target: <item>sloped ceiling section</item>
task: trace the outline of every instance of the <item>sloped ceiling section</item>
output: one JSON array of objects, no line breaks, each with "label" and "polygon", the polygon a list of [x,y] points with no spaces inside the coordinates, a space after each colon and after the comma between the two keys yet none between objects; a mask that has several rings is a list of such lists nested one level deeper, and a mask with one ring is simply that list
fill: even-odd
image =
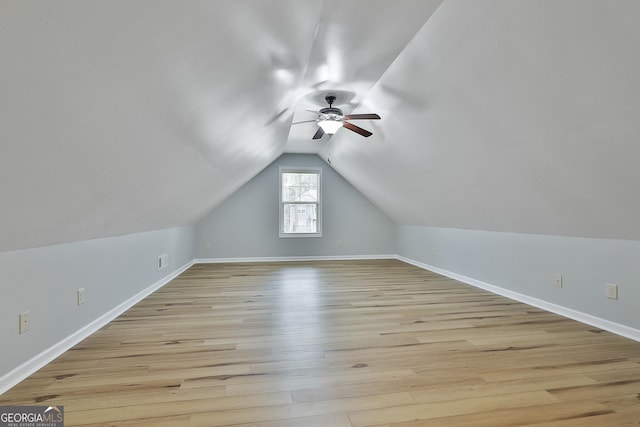
[{"label": "sloped ceiling section", "polygon": [[295,110],[308,107],[322,86],[364,94],[380,77],[441,2],[411,0],[398,4],[385,1],[224,0],[178,1],[144,0],[28,2],[7,0],[0,1],[0,204],[0,250],[11,250],[164,228],[196,222],[285,151]]},{"label": "sloped ceiling section", "polygon": [[528,233],[640,240],[640,24],[640,1],[482,1],[446,0],[364,98],[358,111],[378,111],[383,119],[368,126],[375,132],[367,141],[349,132],[338,133],[321,150],[322,157],[331,159],[332,166],[399,223]]},{"label": "sloped ceiling section", "polygon": [[[284,152],[316,152],[398,223],[517,232],[640,240],[639,149],[640,123],[640,2],[633,0],[401,0],[190,0],[38,1],[0,0],[0,250],[9,250],[152,230],[196,222]],[[345,113],[378,112],[383,120],[357,123],[375,133],[368,139],[342,129],[334,136],[311,142],[315,123],[291,125],[314,117],[307,111],[322,108],[324,95],[334,92]]]}]

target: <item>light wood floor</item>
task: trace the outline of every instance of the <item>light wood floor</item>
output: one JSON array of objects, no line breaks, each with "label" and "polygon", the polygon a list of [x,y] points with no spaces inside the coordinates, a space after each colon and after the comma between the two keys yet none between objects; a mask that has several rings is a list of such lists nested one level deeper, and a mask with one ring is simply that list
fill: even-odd
[{"label": "light wood floor", "polygon": [[67,426],[259,426],[263,427],[450,426],[620,426],[640,424],[640,343],[503,298],[397,261],[366,261],[197,265],[13,389],[0,397],[0,405],[17,404],[64,405]]}]

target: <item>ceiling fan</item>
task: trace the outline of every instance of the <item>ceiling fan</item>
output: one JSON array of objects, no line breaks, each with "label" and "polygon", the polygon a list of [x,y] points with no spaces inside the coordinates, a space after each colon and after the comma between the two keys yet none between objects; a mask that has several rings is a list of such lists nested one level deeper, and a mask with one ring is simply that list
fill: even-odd
[{"label": "ceiling fan", "polygon": [[348,120],[376,120],[381,118],[378,114],[358,114],[344,115],[341,109],[333,107],[332,106],[336,99],[334,95],[329,95],[324,98],[329,105],[329,108],[323,108],[318,111],[306,110],[318,115],[317,119],[294,123],[295,124],[310,122],[317,122],[319,127],[312,139],[319,139],[323,137],[325,133],[331,135],[337,132],[340,127],[346,128],[365,137],[370,137],[372,133],[347,121]]}]

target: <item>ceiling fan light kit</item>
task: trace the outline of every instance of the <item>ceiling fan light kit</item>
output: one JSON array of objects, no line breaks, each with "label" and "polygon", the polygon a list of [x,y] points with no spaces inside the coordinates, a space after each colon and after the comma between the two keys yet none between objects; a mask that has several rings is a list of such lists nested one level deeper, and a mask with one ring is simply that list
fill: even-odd
[{"label": "ceiling fan light kit", "polygon": [[335,118],[325,118],[317,122],[319,126],[326,134],[332,135],[335,134],[338,129],[344,125],[341,119]]},{"label": "ceiling fan light kit", "polygon": [[334,95],[329,95],[324,98],[330,106],[316,111],[308,111],[318,114],[317,123],[319,127],[312,139],[320,139],[325,133],[331,135],[335,134],[342,126],[365,137],[369,137],[373,134],[366,130],[346,121],[347,120],[375,120],[380,119],[380,116],[374,113],[366,114],[360,114],[344,115],[341,109],[332,106],[336,99]]}]

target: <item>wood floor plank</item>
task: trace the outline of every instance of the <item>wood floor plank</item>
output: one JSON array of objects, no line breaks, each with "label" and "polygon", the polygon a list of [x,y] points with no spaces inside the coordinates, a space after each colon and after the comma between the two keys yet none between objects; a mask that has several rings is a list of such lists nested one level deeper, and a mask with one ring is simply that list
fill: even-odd
[{"label": "wood floor plank", "polygon": [[263,420],[272,421],[293,419],[308,416],[321,416],[352,411],[366,411],[392,407],[412,405],[415,401],[408,392],[380,394],[373,396],[345,398],[346,399],[318,401],[268,407],[264,406],[254,407],[252,411],[242,410],[228,410],[198,413],[192,415],[190,427],[223,426],[236,424],[261,422]]},{"label": "wood floor plank", "polygon": [[640,417],[640,343],[484,291],[395,260],[197,264],[54,361],[0,397],[0,405],[65,405],[65,426],[132,426],[339,427],[492,426],[542,425],[559,427],[638,425]]},{"label": "wood floor plank", "polygon": [[158,418],[156,417],[151,417],[133,420],[109,422],[102,422],[94,424],[83,424],[77,426],[84,427],[131,427],[142,426],[165,427],[188,427],[191,416],[189,415],[183,415],[185,416],[165,417]]},{"label": "wood floor plank", "polygon": [[[590,424],[592,425],[618,427],[616,414],[610,409],[596,402],[585,401],[572,404],[563,402],[544,405],[528,406],[513,408],[499,408],[492,411],[481,411],[466,414],[408,421],[390,423],[388,427],[507,427],[535,425],[540,426],[547,426],[557,422],[561,425],[565,422],[575,422],[574,426],[588,425],[589,420],[596,418],[601,424]],[[608,424],[610,419],[612,423]]]},{"label": "wood floor plank", "polygon": [[189,400],[163,401],[157,401],[153,403],[140,404],[136,401],[132,401],[129,405],[119,406],[117,411],[112,408],[78,409],[73,406],[69,407],[65,406],[65,425],[73,425],[83,423],[109,422],[142,419],[147,418],[151,413],[155,417],[167,417],[187,415],[210,412],[222,413],[233,410],[242,412],[247,408],[281,406],[292,403],[290,392],[276,392],[243,396],[223,397],[205,399],[197,397]]},{"label": "wood floor plank", "polygon": [[235,424],[228,427],[352,427],[347,415],[345,414],[333,414],[331,415],[325,415],[288,419],[251,423]]},{"label": "wood floor plank", "polygon": [[559,402],[554,397],[545,391],[535,391],[504,395],[452,400],[391,407],[349,413],[349,417],[354,427],[361,427],[374,426],[381,423],[394,423],[419,419],[424,420],[432,418],[444,418],[464,414],[495,411],[505,407],[523,407],[536,406]]}]

